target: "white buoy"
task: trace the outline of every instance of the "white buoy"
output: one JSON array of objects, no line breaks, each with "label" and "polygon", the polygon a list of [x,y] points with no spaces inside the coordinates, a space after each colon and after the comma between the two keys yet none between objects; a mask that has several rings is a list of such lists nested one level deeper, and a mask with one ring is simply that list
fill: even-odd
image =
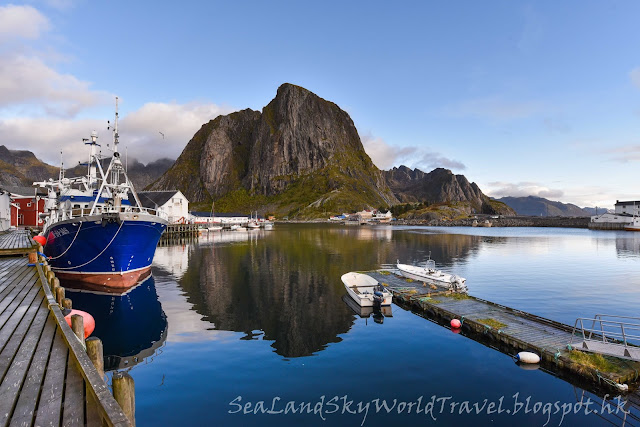
[{"label": "white buoy", "polygon": [[535,364],[540,362],[540,356],[534,353],[530,352],[521,352],[516,355],[516,360],[523,363]]}]

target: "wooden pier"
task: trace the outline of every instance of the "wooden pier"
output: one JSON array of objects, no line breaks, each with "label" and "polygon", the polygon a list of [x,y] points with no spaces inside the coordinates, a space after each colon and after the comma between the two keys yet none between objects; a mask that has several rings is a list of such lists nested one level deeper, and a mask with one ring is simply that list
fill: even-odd
[{"label": "wooden pier", "polygon": [[197,238],[199,234],[199,229],[197,224],[168,224],[161,238],[163,240],[169,240],[189,238]]},{"label": "wooden pier", "polygon": [[[132,425],[87,354],[82,342],[66,323],[61,308],[52,291],[50,281],[57,282],[47,265],[40,256],[34,256],[37,247],[26,231],[17,231],[0,235],[0,248],[8,250],[0,254],[18,255],[21,248],[23,256],[0,257],[0,417],[2,425],[29,426],[34,425],[73,426],[94,425],[125,426]],[[57,295],[64,295],[64,290],[54,286]]]},{"label": "wooden pier", "polygon": [[[521,351],[533,351],[540,355],[545,367],[562,376],[577,376],[593,384],[611,387],[619,391],[622,384],[634,385],[639,380],[640,363],[609,356],[596,357],[591,353],[585,353],[575,350],[582,341],[582,335],[576,334],[573,347],[568,345],[572,342],[573,327],[565,324],[468,295],[449,292],[428,284],[407,279],[390,271],[381,270],[366,273],[385,285],[394,294],[394,303],[408,307],[422,315],[446,327],[450,327],[450,321],[455,318],[462,322],[462,333],[485,344],[489,341],[491,346],[512,356]],[[606,363],[603,369],[602,360]]]}]

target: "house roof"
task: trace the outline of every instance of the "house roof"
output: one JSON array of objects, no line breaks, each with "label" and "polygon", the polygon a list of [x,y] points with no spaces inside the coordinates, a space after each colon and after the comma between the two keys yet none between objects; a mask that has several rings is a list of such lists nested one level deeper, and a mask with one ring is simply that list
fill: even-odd
[{"label": "house roof", "polygon": [[640,201],[618,201],[617,200],[616,205],[636,205],[640,206]]},{"label": "house roof", "polygon": [[[162,206],[174,196],[178,192],[176,189],[171,191],[142,191],[137,193],[141,203],[144,207],[148,208],[155,209]],[[132,200],[132,198],[129,199]]]},{"label": "house roof", "polygon": [[40,194],[47,194],[38,188],[34,187],[24,186],[4,186],[3,189],[13,194],[26,197],[33,197],[36,193],[36,189],[38,189]]}]

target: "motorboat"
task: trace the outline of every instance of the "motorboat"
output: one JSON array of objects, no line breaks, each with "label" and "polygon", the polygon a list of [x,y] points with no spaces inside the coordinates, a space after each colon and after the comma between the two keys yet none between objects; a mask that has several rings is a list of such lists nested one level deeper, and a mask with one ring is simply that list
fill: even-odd
[{"label": "motorboat", "polygon": [[625,225],[624,229],[627,231],[640,231],[640,217],[634,217],[632,222],[626,225]]},{"label": "motorboat", "polygon": [[392,294],[388,291],[375,279],[370,276],[360,273],[350,272],[342,275],[341,279],[350,297],[361,307],[388,306],[392,301]]},{"label": "motorboat", "polygon": [[467,292],[466,279],[457,275],[444,272],[440,270],[436,269],[435,261],[429,258],[425,267],[403,264],[397,262],[396,266],[400,274],[405,277],[410,279],[429,283],[449,289],[458,292]]}]

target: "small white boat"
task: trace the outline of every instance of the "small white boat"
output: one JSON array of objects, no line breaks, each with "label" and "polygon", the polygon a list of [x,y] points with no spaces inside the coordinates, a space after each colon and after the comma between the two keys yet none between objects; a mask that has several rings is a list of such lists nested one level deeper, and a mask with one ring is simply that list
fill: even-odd
[{"label": "small white boat", "polygon": [[400,264],[398,261],[396,266],[402,276],[415,280],[430,283],[441,286],[453,291],[462,292],[467,292],[466,279],[456,275],[447,273],[436,269],[435,262],[429,258],[426,263],[426,267],[422,267],[404,264]]},{"label": "small white boat", "polygon": [[265,230],[272,230],[273,228],[273,223],[269,221],[265,221],[264,223],[263,221],[263,226]]},{"label": "small white boat", "polygon": [[391,304],[392,300],[392,294],[388,291],[375,279],[367,275],[353,272],[342,275],[341,279],[350,297],[362,307],[372,307],[376,305],[387,306]]},{"label": "small white boat", "polygon": [[212,231],[219,231],[223,229],[223,227],[221,226],[210,226],[206,228],[208,229],[207,230],[211,232]]},{"label": "small white boat", "polygon": [[260,227],[257,222],[252,221],[247,224],[247,228],[252,230],[256,230],[260,228]]},{"label": "small white boat", "polygon": [[246,231],[247,229],[245,227],[238,225],[232,225],[231,227],[231,231]]},{"label": "small white boat", "polygon": [[626,225],[624,228],[627,231],[640,231],[640,217],[634,217],[632,222]]}]

